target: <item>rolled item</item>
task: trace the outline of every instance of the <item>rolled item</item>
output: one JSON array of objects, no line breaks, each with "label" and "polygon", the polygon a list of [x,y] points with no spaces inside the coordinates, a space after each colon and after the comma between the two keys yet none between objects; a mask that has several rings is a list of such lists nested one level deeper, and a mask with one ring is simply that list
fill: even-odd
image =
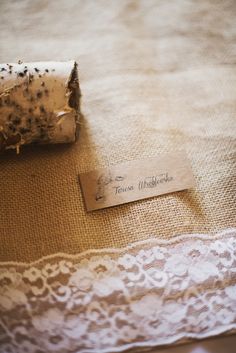
[{"label": "rolled item", "polygon": [[53,62],[15,63],[0,64],[0,152],[5,150],[14,148],[19,152],[20,146],[33,143],[44,144],[69,143],[76,141],[77,126],[80,112],[80,91],[77,67],[76,61],[58,62]]}]

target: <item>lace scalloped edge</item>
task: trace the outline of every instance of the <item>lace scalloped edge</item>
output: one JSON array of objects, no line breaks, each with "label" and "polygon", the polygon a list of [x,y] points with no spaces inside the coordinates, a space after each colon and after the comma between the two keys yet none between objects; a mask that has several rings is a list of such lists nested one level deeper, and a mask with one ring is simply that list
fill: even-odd
[{"label": "lace scalloped edge", "polygon": [[34,261],[25,262],[17,261],[0,261],[0,266],[16,265],[19,266],[30,266],[38,264],[43,261],[57,258],[78,259],[95,254],[118,254],[127,252],[130,250],[143,245],[170,245],[188,239],[201,239],[212,240],[217,239],[230,234],[236,235],[236,228],[232,227],[220,231],[216,233],[209,234],[205,233],[189,233],[177,235],[170,239],[163,239],[151,237],[147,239],[133,242],[124,247],[116,248],[111,247],[99,249],[92,249],[86,250],[76,254],[72,254],[61,252],[56,253],[44,256]]},{"label": "lace scalloped edge", "polygon": [[43,257],[31,263],[17,262],[0,262],[0,353],[44,353],[48,352],[67,353],[96,353],[119,352],[129,349],[159,346],[232,332],[236,330],[236,228],[230,228],[214,234],[189,234],[177,236],[169,240],[150,239],[134,243],[124,248],[91,250],[75,255],[60,253]]}]

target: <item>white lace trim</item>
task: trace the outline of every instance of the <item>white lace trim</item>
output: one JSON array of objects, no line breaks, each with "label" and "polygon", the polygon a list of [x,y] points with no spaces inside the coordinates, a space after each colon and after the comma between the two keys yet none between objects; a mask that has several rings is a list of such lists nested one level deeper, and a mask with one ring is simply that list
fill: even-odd
[{"label": "white lace trim", "polygon": [[58,254],[45,257],[29,264],[13,262],[0,263],[0,353],[46,353],[50,352],[67,353],[71,352],[92,353],[119,352],[129,348],[146,347],[169,344],[183,339],[207,337],[236,329],[236,229],[232,228],[215,235],[204,235],[200,234],[179,236],[171,240],[167,241],[153,239],[136,243],[122,249],[113,249],[91,250],[78,255]]}]

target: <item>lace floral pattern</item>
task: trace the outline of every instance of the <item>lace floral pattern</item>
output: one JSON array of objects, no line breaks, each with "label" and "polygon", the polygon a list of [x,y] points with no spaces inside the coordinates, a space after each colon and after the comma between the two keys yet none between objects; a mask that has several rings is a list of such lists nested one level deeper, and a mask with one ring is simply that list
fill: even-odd
[{"label": "lace floral pattern", "polygon": [[113,249],[95,250],[76,255],[59,254],[47,257],[31,264],[21,263],[0,263],[0,353],[83,352],[81,353],[118,352],[129,348],[169,344],[182,339],[205,337],[236,329],[236,229],[230,229],[214,236],[200,235],[180,236],[171,241],[149,240],[134,244],[124,249]]}]

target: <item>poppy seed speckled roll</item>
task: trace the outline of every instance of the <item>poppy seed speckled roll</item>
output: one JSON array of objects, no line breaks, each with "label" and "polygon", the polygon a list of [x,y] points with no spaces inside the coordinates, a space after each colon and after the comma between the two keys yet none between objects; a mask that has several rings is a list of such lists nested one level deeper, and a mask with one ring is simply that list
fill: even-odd
[{"label": "poppy seed speckled roll", "polygon": [[16,149],[18,153],[20,146],[33,143],[44,144],[70,143],[75,141],[78,121],[80,111],[79,107],[80,95],[80,90],[78,77],[77,64],[75,61],[60,62],[45,62],[23,63],[19,61],[18,63],[12,63],[0,64],[0,152],[9,149]]}]

